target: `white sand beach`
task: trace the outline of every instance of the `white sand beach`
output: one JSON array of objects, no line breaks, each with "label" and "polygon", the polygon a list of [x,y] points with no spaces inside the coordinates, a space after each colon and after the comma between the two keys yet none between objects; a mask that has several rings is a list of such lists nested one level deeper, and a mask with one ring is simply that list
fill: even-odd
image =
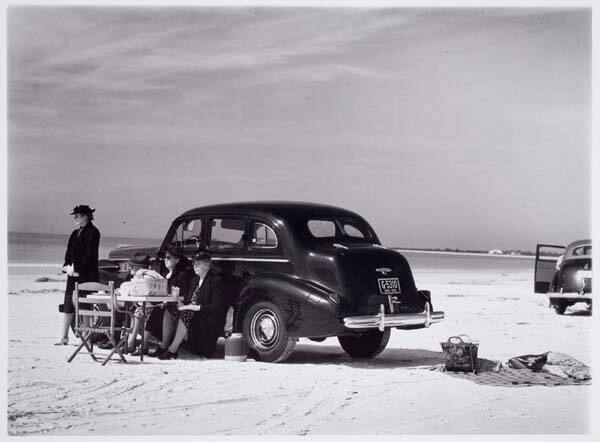
[{"label": "white sand beach", "polygon": [[[203,360],[183,351],[179,359],[166,361],[128,357],[129,363],[111,362],[104,368],[83,353],[70,364],[65,361],[75,346],[55,347],[61,319],[56,306],[61,302],[64,283],[53,269],[9,269],[8,289],[8,435],[144,435],[230,435],[430,434],[589,433],[592,385],[530,386],[498,386],[482,385],[435,369],[444,361],[439,342],[463,332],[480,341],[479,357],[505,362],[512,356],[549,351],[565,352],[591,366],[591,339],[592,317],[582,311],[559,316],[547,307],[546,297],[532,293],[532,272],[454,271],[415,271],[418,288],[431,290],[435,309],[446,311],[446,320],[427,329],[408,331],[394,330],[386,350],[374,360],[356,361],[345,355],[334,337],[320,343],[301,339],[289,361],[279,364],[225,361],[221,339],[215,359]],[[59,281],[33,282],[42,275]]]},{"label": "white sand beach", "polygon": [[[592,268],[575,269],[564,246],[600,232],[599,1],[280,1],[12,1],[4,9],[5,44],[4,149],[0,149],[2,234],[0,292],[5,297],[6,361],[6,436],[15,439],[162,439],[178,436],[197,439],[302,437],[367,442],[379,435],[388,440],[453,438],[465,442],[487,438],[549,442],[577,439],[600,441],[600,393],[588,371],[600,367],[598,304],[593,317],[582,302],[558,316],[544,294],[534,294],[534,257],[548,258],[542,273],[552,275],[560,255],[563,268],[587,285]],[[158,268],[183,295],[187,295],[179,246],[188,257],[207,250],[226,279],[232,272],[254,291],[245,329],[269,340],[285,326],[326,334],[329,313],[352,316],[345,326],[364,326],[360,304],[375,308],[380,301],[410,309],[405,263],[377,246],[399,249],[410,265],[418,289],[431,291],[433,311],[445,311],[445,320],[425,329],[393,330],[387,348],[374,359],[351,359],[335,337],[319,342],[301,339],[284,363],[225,360],[225,339],[219,340],[215,357],[205,359],[180,349],[174,361],[127,356],[103,366],[82,351],[71,363],[66,362],[80,343],[71,332],[69,345],[59,345],[64,316],[60,311],[66,283],[59,267],[72,264],[82,279],[95,279],[96,257],[106,272],[138,254],[144,267]],[[477,341],[482,370],[478,374],[445,372],[442,344],[460,334]],[[507,366],[510,358],[550,352],[581,361],[586,378]],[[208,277],[198,292],[200,309],[210,315],[214,298],[238,285]],[[285,317],[262,304],[262,296],[287,298],[279,304]],[[587,244],[573,255],[587,261]]]}]

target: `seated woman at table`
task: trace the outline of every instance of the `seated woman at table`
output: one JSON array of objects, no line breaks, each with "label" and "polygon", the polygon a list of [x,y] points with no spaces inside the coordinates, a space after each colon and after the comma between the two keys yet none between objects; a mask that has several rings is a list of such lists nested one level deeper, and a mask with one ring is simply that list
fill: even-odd
[{"label": "seated woman at table", "polygon": [[193,267],[196,275],[192,281],[194,289],[190,305],[179,306],[179,318],[174,338],[164,352],[157,357],[162,360],[177,358],[177,350],[185,338],[190,342],[189,336],[193,335],[196,352],[205,356],[210,356],[214,351],[217,340],[223,331],[227,310],[229,305],[223,289],[222,278],[211,269],[211,258],[209,252],[198,252],[193,259]]},{"label": "seated woman at table", "polygon": [[[134,355],[139,355],[142,351],[146,354],[148,354],[147,343],[151,334],[161,341],[160,347],[153,353],[148,355],[151,357],[157,356],[165,350],[168,344],[173,338],[179,316],[178,303],[163,303],[154,307],[146,322],[145,331],[146,348],[138,350]],[[179,288],[179,295],[184,299],[179,304],[184,305],[189,304],[191,299],[191,281],[194,276],[189,259],[185,257],[181,248],[170,246],[165,253],[164,261],[168,272],[166,276],[168,282],[166,287],[170,294],[174,286]]]}]

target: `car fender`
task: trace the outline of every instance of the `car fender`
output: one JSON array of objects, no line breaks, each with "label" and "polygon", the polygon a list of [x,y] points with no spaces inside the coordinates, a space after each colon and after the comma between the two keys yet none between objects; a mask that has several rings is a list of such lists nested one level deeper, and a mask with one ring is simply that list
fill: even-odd
[{"label": "car fender", "polygon": [[235,324],[235,330],[241,330],[245,314],[251,305],[262,300],[272,301],[284,312],[286,329],[291,336],[302,337],[313,337],[332,336],[343,329],[341,321],[337,320],[337,305],[329,298],[327,290],[307,281],[279,274],[263,274],[251,278],[240,294]]}]

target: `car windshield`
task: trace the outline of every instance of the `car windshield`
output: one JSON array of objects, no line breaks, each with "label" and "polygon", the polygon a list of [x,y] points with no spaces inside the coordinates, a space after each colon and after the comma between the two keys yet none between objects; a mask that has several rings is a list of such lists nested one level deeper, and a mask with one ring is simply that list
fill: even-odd
[{"label": "car windshield", "polygon": [[167,241],[167,246],[176,246],[184,249],[195,250],[199,248],[201,239],[202,229],[202,219],[185,219],[178,222],[176,226],[172,231],[170,238]]}]

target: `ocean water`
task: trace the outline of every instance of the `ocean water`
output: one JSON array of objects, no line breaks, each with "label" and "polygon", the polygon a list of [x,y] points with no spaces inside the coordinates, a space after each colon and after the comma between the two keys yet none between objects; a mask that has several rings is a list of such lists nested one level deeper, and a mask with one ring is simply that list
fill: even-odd
[{"label": "ocean water", "polygon": [[[519,271],[531,271],[533,267],[533,260],[529,257],[514,257],[508,256],[427,252],[411,251],[401,251],[408,260],[414,272],[423,273],[442,271],[464,272],[489,270],[502,272]],[[68,235],[8,232],[8,263],[12,273],[18,268],[45,266],[62,265],[68,239]],[[107,237],[101,236],[99,258],[107,258],[110,251],[120,245],[155,245],[161,243],[160,239],[113,237]]]},{"label": "ocean water", "polygon": [[426,273],[440,271],[465,272],[490,271],[505,272],[528,272],[533,270],[534,264],[534,259],[530,256],[491,255],[485,254],[436,252],[401,251],[410,264],[413,272]]},{"label": "ocean water", "polygon": [[[68,240],[70,234],[49,234],[8,232],[7,242],[8,248],[7,253],[9,266],[30,266],[38,264],[57,265],[62,266]],[[99,259],[108,258],[108,253],[119,245],[151,245],[160,243],[162,239],[148,239],[117,237],[109,237],[101,236],[99,250]]]}]

